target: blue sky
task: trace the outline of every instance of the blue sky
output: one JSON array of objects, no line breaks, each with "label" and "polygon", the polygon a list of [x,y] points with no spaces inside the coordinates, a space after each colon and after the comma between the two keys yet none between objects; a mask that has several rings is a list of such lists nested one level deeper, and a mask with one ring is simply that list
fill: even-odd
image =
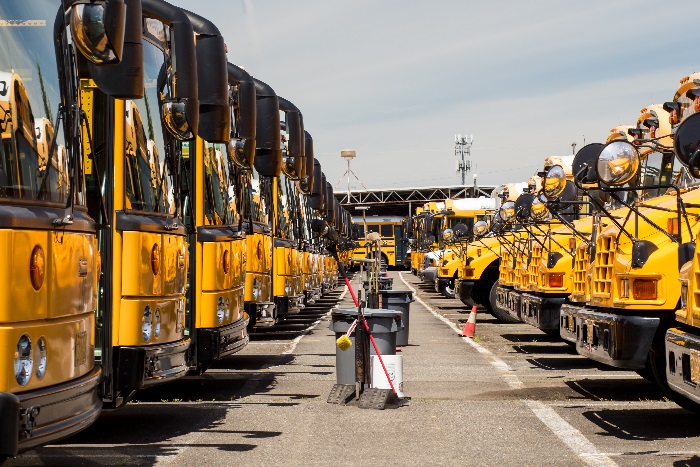
[{"label": "blue sky", "polygon": [[[571,154],[571,145],[603,141],[613,126],[634,123],[642,107],[671,100],[681,78],[700,69],[697,35],[689,19],[700,15],[700,1],[568,1],[564,0],[472,2],[468,1],[352,0],[175,0],[171,2],[209,18],[219,27],[228,45],[229,60],[273,87],[277,93],[294,103],[303,112],[305,126],[314,138],[315,154],[334,187],[347,167],[339,152],[350,147],[358,152],[351,168],[368,188],[458,185],[461,177],[455,171],[454,134],[473,134],[471,185],[474,172],[482,184],[526,181],[549,156]],[[341,180],[337,189],[346,190],[347,180]],[[361,188],[353,178],[351,188]]]}]

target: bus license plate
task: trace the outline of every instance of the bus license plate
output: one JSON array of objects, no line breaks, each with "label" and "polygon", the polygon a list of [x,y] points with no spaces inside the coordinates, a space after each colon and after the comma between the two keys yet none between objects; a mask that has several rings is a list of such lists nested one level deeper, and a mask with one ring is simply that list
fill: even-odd
[{"label": "bus license plate", "polygon": [[696,384],[700,384],[700,351],[695,350],[691,350],[690,355],[690,378],[692,382]]},{"label": "bus license plate", "polygon": [[86,364],[87,360],[87,332],[83,331],[78,333],[75,338],[74,357],[74,367],[77,367]]},{"label": "bus license plate", "polygon": [[592,345],[593,343],[594,324],[591,320],[586,322],[587,330],[586,341],[587,343]]}]

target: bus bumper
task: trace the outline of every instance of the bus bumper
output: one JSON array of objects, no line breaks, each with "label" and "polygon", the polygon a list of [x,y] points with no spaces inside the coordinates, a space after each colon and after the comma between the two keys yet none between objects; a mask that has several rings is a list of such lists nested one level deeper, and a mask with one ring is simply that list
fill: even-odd
[{"label": "bus bumper", "polygon": [[576,318],[577,336],[577,353],[591,359],[617,368],[634,369],[644,369],[651,346],[653,338],[660,323],[660,318],[652,317],[626,316],[583,309],[578,311]]},{"label": "bus bumper", "polygon": [[460,280],[455,284],[456,290],[454,291],[464,305],[471,306],[476,306],[477,304],[472,297],[472,292],[476,282],[472,281]]},{"label": "bus bumper", "polygon": [[276,318],[275,313],[275,304],[271,302],[245,302],[244,309],[251,318],[253,327],[269,327],[274,326]]},{"label": "bus bumper", "polygon": [[91,372],[77,379],[53,386],[15,395],[10,393],[0,393],[0,455],[14,457],[18,453],[68,437],[86,428],[96,420],[102,410],[102,400],[97,391],[102,379],[102,367],[95,367]]},{"label": "bus bumper", "polygon": [[581,307],[575,306],[568,304],[563,304],[560,309],[560,317],[559,321],[560,337],[567,342],[574,344],[577,342],[577,323],[576,318]]},{"label": "bus bumper", "polygon": [[295,295],[293,296],[279,296],[274,298],[277,322],[283,319],[288,315],[297,314],[305,307],[304,302],[304,295]]},{"label": "bus bumper", "polygon": [[186,375],[189,370],[187,362],[187,354],[191,343],[190,339],[182,339],[182,340],[161,345],[157,345],[133,347],[118,347],[118,375],[128,374],[129,378],[119,378],[118,385],[119,390],[123,392],[130,392],[174,380]]},{"label": "bus bumper", "polygon": [[305,298],[305,302],[307,306],[315,303],[320,299],[322,294],[320,286],[316,288],[314,288],[307,290],[304,291]]},{"label": "bus bumper", "polygon": [[247,330],[249,319],[248,315],[244,313],[243,317],[237,321],[226,326],[218,328],[197,329],[197,344],[198,360],[201,362],[208,362],[220,359],[224,357],[235,353],[243,349],[249,343],[249,336]]},{"label": "bus bumper", "polygon": [[[435,280],[434,285],[435,291],[442,294],[445,293],[446,288],[450,287],[451,284],[453,280],[452,278],[444,277],[437,277]],[[454,287],[454,285],[451,286]]]},{"label": "bus bumper", "polygon": [[667,362],[666,373],[668,385],[675,391],[681,394],[695,402],[700,404],[700,337],[690,333],[681,328],[671,328],[666,333],[665,342]]},{"label": "bus bumper", "polygon": [[516,319],[521,319],[521,295],[520,293],[509,288],[498,285],[496,288],[497,306],[501,309],[505,311],[511,316]]},{"label": "bus bumper", "polygon": [[541,297],[524,293],[520,295],[521,302],[520,307],[520,319],[529,324],[542,330],[555,330],[559,329],[560,309],[566,299],[563,298]]},{"label": "bus bumper", "polygon": [[428,267],[423,270],[422,277],[423,282],[430,283],[428,284],[432,284],[434,283],[436,278],[437,278],[437,267]]}]

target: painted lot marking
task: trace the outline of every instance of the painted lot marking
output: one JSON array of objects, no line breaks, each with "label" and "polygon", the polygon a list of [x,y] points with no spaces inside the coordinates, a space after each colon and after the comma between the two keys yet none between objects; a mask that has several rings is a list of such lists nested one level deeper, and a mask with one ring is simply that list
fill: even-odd
[{"label": "painted lot marking", "polygon": [[[557,414],[554,409],[539,401],[521,400],[546,427],[578,457],[588,466],[616,466],[617,464],[604,453],[598,450],[583,434]],[[499,371],[502,377],[511,389],[520,389],[524,387],[523,382],[514,374],[514,370],[506,363],[495,355],[491,351],[469,338],[465,337],[461,339],[478,351],[493,366]],[[403,273],[399,272],[399,276],[402,281],[414,293],[414,298],[437,318],[454,330],[458,335],[461,331],[455,323],[442,316],[418,296],[417,291],[403,278]]]}]

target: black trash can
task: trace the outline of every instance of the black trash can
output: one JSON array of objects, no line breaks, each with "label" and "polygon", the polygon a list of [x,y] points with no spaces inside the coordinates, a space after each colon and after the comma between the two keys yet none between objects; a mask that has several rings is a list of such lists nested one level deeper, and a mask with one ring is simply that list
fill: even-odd
[{"label": "black trash can", "polygon": [[409,341],[409,329],[410,305],[414,300],[412,291],[404,290],[381,290],[378,292],[379,298],[379,308],[393,310],[402,312],[401,324],[401,328],[398,332],[396,338],[396,345],[400,347],[408,345]]},{"label": "black trash can", "polygon": [[[396,337],[401,325],[401,311],[377,309],[365,309],[363,312],[373,337],[382,356],[396,354]],[[336,375],[338,384],[355,384],[355,332],[349,337],[353,346],[344,351],[336,346]],[[346,333],[358,315],[357,309],[335,309],[331,314],[330,328],[335,334],[336,340]],[[376,355],[374,348],[370,342],[370,355]]]}]

